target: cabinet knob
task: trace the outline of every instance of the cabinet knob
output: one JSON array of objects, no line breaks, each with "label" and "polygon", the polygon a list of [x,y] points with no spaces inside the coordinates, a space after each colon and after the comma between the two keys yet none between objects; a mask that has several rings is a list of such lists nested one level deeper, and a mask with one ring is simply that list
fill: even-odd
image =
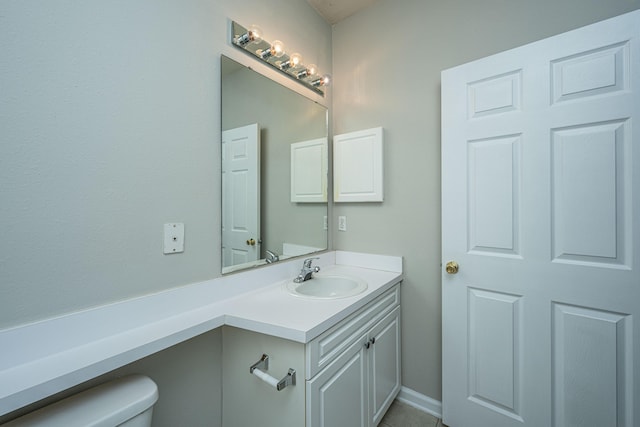
[{"label": "cabinet knob", "polygon": [[368,349],[372,346],[371,345],[375,344],[376,339],[374,338],[376,337],[373,337],[364,344],[365,348]]}]

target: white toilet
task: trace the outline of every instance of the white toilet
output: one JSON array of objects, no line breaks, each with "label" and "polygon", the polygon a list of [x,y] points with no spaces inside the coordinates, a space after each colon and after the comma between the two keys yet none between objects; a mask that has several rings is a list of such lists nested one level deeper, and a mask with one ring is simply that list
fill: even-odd
[{"label": "white toilet", "polygon": [[75,426],[110,427],[122,426],[129,427],[150,427],[153,407],[158,398],[158,390],[156,385],[150,378],[140,375],[132,375],[108,382],[72,396],[60,401],[42,408],[3,425],[3,427],[71,427]]}]

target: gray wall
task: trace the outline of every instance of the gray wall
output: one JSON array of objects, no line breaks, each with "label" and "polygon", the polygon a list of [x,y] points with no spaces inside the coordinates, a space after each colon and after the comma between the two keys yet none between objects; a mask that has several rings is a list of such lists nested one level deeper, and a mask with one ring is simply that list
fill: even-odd
[{"label": "gray wall", "polygon": [[[246,1],[224,0],[109,0],[3,0],[0,4],[0,127],[2,146],[0,157],[0,213],[3,243],[0,247],[0,328],[212,278],[220,276],[220,56],[221,52],[324,104],[331,102],[259,63],[229,44],[230,19],[248,26],[257,22],[264,30],[266,40],[282,39],[291,51],[298,51],[324,71],[331,73],[331,29],[306,2],[297,0]],[[163,223],[182,221],[185,225],[185,253],[163,255]]]},{"label": "gray wall", "polygon": [[437,400],[441,398],[440,183],[440,72],[444,69],[639,8],[640,0],[562,0],[516,1],[490,0],[480,1],[458,0],[379,0],[371,7],[335,25],[333,33],[334,77],[333,130],[335,134],[379,126],[385,127],[385,201],[381,204],[335,204],[333,216],[347,215],[348,232],[333,231],[334,246],[338,249],[404,255],[405,278],[402,286],[403,322],[403,385]]}]

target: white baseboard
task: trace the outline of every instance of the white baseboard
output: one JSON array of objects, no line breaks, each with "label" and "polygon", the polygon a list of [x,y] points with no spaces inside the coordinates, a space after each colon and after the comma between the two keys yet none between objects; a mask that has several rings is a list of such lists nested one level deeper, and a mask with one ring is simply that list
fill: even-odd
[{"label": "white baseboard", "polygon": [[419,393],[406,387],[402,386],[397,398],[401,402],[428,413],[438,418],[442,418],[442,403],[425,395]]}]

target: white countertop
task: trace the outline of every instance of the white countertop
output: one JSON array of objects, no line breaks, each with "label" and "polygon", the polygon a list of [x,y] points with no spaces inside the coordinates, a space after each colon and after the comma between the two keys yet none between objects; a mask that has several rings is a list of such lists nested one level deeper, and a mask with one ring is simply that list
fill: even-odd
[{"label": "white countertop", "polygon": [[369,302],[402,279],[402,258],[337,251],[319,254],[316,264],[322,267],[319,274],[347,275],[361,278],[369,284],[367,290],[356,296],[331,300],[311,299],[291,295],[281,288],[283,281],[296,277],[301,265],[300,259],[277,263],[264,268],[247,271],[134,299],[128,300],[0,331],[0,416],[36,401],[218,327],[228,325],[304,343],[308,342]]}]

